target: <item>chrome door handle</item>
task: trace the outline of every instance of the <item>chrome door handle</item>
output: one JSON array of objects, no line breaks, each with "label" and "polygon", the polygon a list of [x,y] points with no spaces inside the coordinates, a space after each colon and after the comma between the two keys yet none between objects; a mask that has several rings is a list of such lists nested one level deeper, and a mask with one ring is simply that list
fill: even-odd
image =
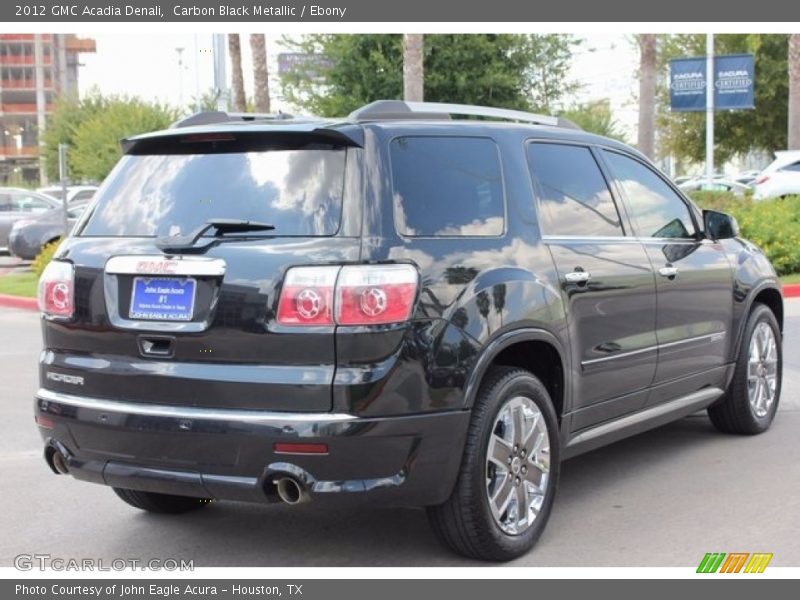
[{"label": "chrome door handle", "polygon": [[571,283],[584,283],[589,281],[591,277],[590,273],[583,271],[574,271],[565,274],[565,278],[566,282]]},{"label": "chrome door handle", "polygon": [[667,267],[663,267],[658,270],[659,274],[664,277],[670,278],[674,278],[678,273],[678,267],[669,266]]}]

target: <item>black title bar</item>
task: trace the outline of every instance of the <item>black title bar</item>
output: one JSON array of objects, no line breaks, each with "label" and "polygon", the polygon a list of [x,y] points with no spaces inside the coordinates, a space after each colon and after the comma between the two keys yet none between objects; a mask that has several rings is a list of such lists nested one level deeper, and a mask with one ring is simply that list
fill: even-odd
[{"label": "black title bar", "polygon": [[315,2],[267,2],[255,0],[86,0],[77,2],[68,0],[4,0],[0,5],[0,20],[6,23],[111,22],[434,22],[442,23],[473,22],[729,22],[749,23],[758,22],[791,22],[800,20],[800,4],[783,0],[760,0],[757,5],[743,0],[671,0],[667,2],[643,2],[639,0],[570,0],[554,2],[550,0],[417,0],[388,1],[370,0],[319,0]]}]

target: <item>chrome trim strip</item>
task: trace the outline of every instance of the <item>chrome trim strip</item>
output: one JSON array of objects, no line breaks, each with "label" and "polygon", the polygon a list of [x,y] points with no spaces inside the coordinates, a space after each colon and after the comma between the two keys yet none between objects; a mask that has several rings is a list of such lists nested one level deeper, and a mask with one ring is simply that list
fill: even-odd
[{"label": "chrome trim strip", "polygon": [[[121,255],[110,257],[105,266],[105,273],[112,274],[145,275],[169,277],[173,275],[182,276],[224,276],[226,268],[224,259],[199,256],[181,256],[167,257],[163,255]],[[148,264],[152,266],[157,264],[166,266],[164,270],[145,268]]]},{"label": "chrome trim strip", "polygon": [[570,447],[593,440],[637,424],[646,422],[652,419],[695,406],[699,409],[725,394],[722,389],[711,387],[700,390],[672,401],[666,402],[594,427],[578,434],[568,442],[567,447]]},{"label": "chrome trim strip", "polygon": [[657,345],[635,350],[593,359],[586,360],[581,362],[582,367],[617,359],[629,357],[635,355],[678,346],[689,343],[699,342],[707,339],[710,342],[715,342],[726,339],[726,332],[722,331],[708,334]]},{"label": "chrome trim strip", "polygon": [[355,416],[343,413],[290,413],[263,411],[185,407],[137,403],[77,396],[40,388],[36,393],[36,399],[75,407],[101,411],[157,417],[256,423],[329,422],[342,422],[356,420]]},{"label": "chrome trim strip", "polygon": [[690,238],[657,238],[638,236],[590,236],[568,235],[544,235],[540,237],[545,243],[549,242],[554,243],[572,243],[585,244],[608,243],[632,243],[666,245],[687,244],[701,244],[707,242],[707,240],[698,240]]},{"label": "chrome trim strip", "polygon": [[586,360],[581,362],[582,367],[591,366],[591,365],[621,358],[625,358],[636,355],[657,351],[659,347],[657,345],[648,347],[630,351],[611,355],[593,359]]}]

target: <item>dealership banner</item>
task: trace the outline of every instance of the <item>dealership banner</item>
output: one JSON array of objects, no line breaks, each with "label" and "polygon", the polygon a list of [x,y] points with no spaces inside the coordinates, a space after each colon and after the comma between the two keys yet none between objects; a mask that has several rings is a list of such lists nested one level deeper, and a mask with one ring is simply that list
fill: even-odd
[{"label": "dealership banner", "polygon": [[[754,87],[755,79],[753,54],[716,56],[714,60],[714,106],[716,110],[754,109]],[[675,59],[670,62],[670,103],[672,111],[679,112],[706,111],[706,57],[695,58]]]}]

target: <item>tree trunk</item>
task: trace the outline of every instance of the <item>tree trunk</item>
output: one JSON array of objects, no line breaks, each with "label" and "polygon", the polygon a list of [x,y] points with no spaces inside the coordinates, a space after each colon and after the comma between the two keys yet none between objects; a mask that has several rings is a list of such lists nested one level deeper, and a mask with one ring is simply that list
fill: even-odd
[{"label": "tree trunk", "polygon": [[656,34],[639,34],[637,37],[640,49],[639,115],[638,126],[638,149],[650,159],[654,159],[655,149],[655,103],[656,89],[657,61]]},{"label": "tree trunk", "polygon": [[257,112],[262,113],[270,113],[270,103],[268,77],[266,45],[264,34],[250,34],[250,41],[252,53],[255,95],[255,107]]},{"label": "tree trunk", "polygon": [[423,41],[423,34],[404,34],[403,39],[403,65],[404,87],[404,100],[408,101],[423,102],[424,92]]},{"label": "tree trunk", "polygon": [[242,64],[240,40],[239,34],[228,34],[228,49],[231,62],[232,80],[232,85],[234,97],[234,110],[238,112],[246,112],[246,98],[245,94]]},{"label": "tree trunk", "polygon": [[791,34],[789,41],[789,61],[788,59],[789,81],[788,132],[788,149],[796,150],[800,149],[800,34]]}]

